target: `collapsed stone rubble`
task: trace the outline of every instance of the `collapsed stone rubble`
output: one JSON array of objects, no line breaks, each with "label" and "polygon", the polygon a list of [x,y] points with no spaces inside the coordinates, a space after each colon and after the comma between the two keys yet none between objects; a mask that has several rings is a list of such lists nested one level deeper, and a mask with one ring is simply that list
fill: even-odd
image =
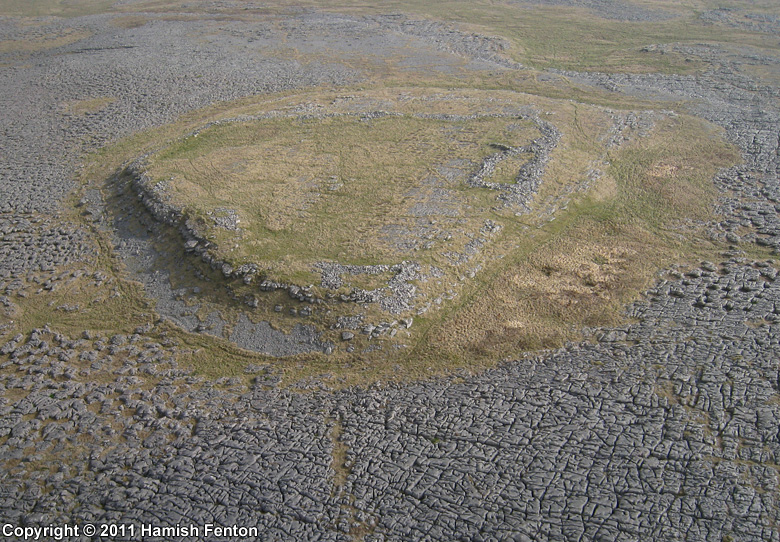
[{"label": "collapsed stone rubble", "polygon": [[[333,391],[316,382],[302,383],[303,392],[278,386],[280,376],[268,367],[249,366],[244,377],[210,381],[178,366],[186,348],[165,337],[154,323],[120,335],[86,329],[67,334],[41,324],[28,336],[10,333],[17,303],[63,289],[74,280],[84,280],[108,297],[116,286],[95,260],[98,251],[86,226],[59,219],[83,153],[211,103],[269,91],[321,84],[344,85],[362,76],[338,62],[302,64],[261,54],[279,40],[272,25],[222,21],[194,15],[188,19],[156,17],[140,27],[122,28],[109,15],[41,20],[37,32],[87,31],[88,38],[50,50],[1,54],[0,251],[0,405],[0,513],[6,522],[22,525],[93,522],[259,526],[265,540],[688,540],[779,541],[780,376],[778,362],[780,286],[777,261],[754,261],[733,253],[694,269],[671,270],[626,311],[634,323],[617,328],[593,330],[594,341],[512,361],[481,374]],[[780,248],[778,209],[778,90],[752,82],[720,61],[717,51],[700,49],[690,53],[713,55],[714,69],[700,76],[551,73],[574,82],[626,94],[693,102],[691,110],[724,128],[743,153],[744,163],[718,173],[721,218],[711,226],[712,235],[727,242],[745,240]],[[291,40],[341,44],[343,27],[360,29],[351,44],[377,52],[413,41],[415,62],[450,51],[476,60],[474,66],[518,69],[500,59],[500,42],[437,25],[396,18],[362,18],[306,11],[289,17],[282,29]],[[632,20],[666,15],[614,2],[591,1],[585,7]],[[772,30],[778,21],[717,10],[701,15],[711,20]],[[84,115],[63,114],[61,104],[98,96],[115,97],[104,109]],[[30,31],[2,17],[0,39],[15,39]],[[368,324],[356,316],[337,323],[344,334],[362,333]],[[78,208],[100,221],[97,195]],[[332,268],[322,278],[333,281],[352,270]]]}]

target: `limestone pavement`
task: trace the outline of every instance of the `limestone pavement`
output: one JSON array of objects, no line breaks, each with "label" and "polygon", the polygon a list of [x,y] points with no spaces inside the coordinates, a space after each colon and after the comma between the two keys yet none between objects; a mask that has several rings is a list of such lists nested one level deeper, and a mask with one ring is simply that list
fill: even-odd
[{"label": "limestone pavement", "polygon": [[[178,366],[183,347],[172,340],[151,338],[153,325],[108,337],[89,330],[69,336],[42,325],[29,335],[0,334],[0,517],[11,524],[32,525],[80,521],[259,526],[264,540],[568,540],[779,541],[780,371],[778,360],[780,293],[776,261],[749,261],[734,253],[686,272],[669,274],[627,311],[635,323],[621,328],[593,331],[599,340],[505,363],[483,374],[333,392],[313,381],[305,392],[282,389],[270,368],[249,366],[250,388],[239,379],[205,380]],[[2,150],[0,154],[0,309],[11,310],[23,298],[66,287],[73,279],[87,277],[96,290],[112,296],[116,285],[94,264],[97,249],[84,226],[58,221],[82,154],[119,137],[169,121],[178,114],[217,101],[279,89],[356,82],[362,74],[337,62],[304,65],[264,54],[282,31],[291,40],[338,43],[349,33],[353,46],[378,53],[414,43],[409,63],[431,58],[445,72],[463,55],[474,68],[521,69],[493,62],[497,42],[426,23],[305,12],[276,27],[222,21],[205,15],[185,20],[159,17],[138,28],[119,28],[108,15],[44,21],[39,31],[87,30],[91,37],[44,52],[4,54],[0,70]],[[724,127],[743,152],[744,164],[720,173],[722,220],[712,226],[713,236],[780,246],[777,89],[761,87],[730,68],[719,52],[706,47],[689,52],[712,61],[714,69],[700,77],[549,73],[620,92],[694,100],[699,114]],[[103,110],[85,115],[69,115],[62,104],[99,95],[115,97]],[[3,40],[30,33],[8,18],[0,20]]]}]

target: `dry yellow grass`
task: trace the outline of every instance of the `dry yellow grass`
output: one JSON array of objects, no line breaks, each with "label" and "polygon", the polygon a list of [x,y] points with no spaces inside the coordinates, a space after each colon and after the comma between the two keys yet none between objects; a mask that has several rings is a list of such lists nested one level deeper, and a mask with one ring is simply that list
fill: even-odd
[{"label": "dry yellow grass", "polygon": [[36,35],[26,39],[4,40],[0,42],[0,54],[15,53],[32,53],[54,48],[61,47],[75,43],[89,37],[90,33],[83,30],[67,29],[58,34],[54,33],[40,36]]},{"label": "dry yellow grass", "polygon": [[582,326],[611,326],[620,320],[622,308],[650,284],[657,270],[675,262],[707,259],[717,250],[697,224],[711,217],[716,192],[710,181],[716,170],[738,160],[738,150],[721,140],[717,129],[691,117],[675,117],[661,122],[651,136],[609,153],[610,168],[587,195],[578,199],[552,223],[542,226],[535,242],[524,241],[515,253],[502,262],[503,266],[475,290],[473,296],[441,323],[432,326],[427,341],[454,354],[489,358],[508,352],[554,347],[578,337]]},{"label": "dry yellow grass", "polygon": [[[307,107],[338,114],[358,108],[385,109],[399,96],[405,96],[405,114],[447,112],[464,115],[530,105],[564,132],[530,215],[519,216],[493,207],[489,216],[504,227],[471,263],[483,267],[472,279],[461,280],[463,269],[449,268],[447,279],[461,294],[416,318],[414,327],[392,339],[374,340],[385,347],[379,354],[348,354],[340,349],[330,356],[302,355],[272,363],[292,381],[328,373],[330,383],[339,386],[378,379],[417,378],[460,368],[478,368],[523,351],[557,346],[578,336],[582,327],[618,323],[625,303],[637,297],[661,267],[674,263],[714,257],[718,247],[707,242],[696,224],[710,217],[714,193],[710,180],[716,168],[736,162],[738,154],[712,126],[688,116],[659,116],[649,134],[612,149],[606,143],[611,124],[609,113],[597,106],[507,91],[447,90],[439,88],[380,88],[336,93],[314,92],[243,101],[233,106],[224,106],[187,124],[187,131],[216,118],[294,111]],[[302,221],[300,213],[314,213],[298,179],[306,176],[330,179],[333,161],[312,159],[318,154],[338,157],[338,144],[324,152],[311,148],[329,132],[344,147],[367,145],[372,131],[354,119],[337,118],[311,128],[289,119],[247,125],[183,140],[167,132],[172,144],[160,155],[171,168],[159,177],[179,176],[178,186],[204,209],[250,198],[234,185],[206,186],[188,182],[184,173],[198,175],[211,183],[251,179],[270,167],[279,166],[279,191],[265,198],[264,206],[273,201],[277,231],[263,224],[266,235],[284,233],[291,215]],[[190,361],[206,374],[237,374],[253,355],[204,336]],[[384,143],[407,130],[426,136],[406,143],[417,146],[434,137],[413,118],[383,131]],[[254,316],[284,329],[297,323],[269,309],[277,301],[270,297]],[[292,238],[279,246],[301,247],[308,260],[296,254],[278,260],[290,270],[314,257],[307,243]],[[345,250],[339,235],[320,229],[308,235],[325,235],[317,246],[329,243],[328,250]],[[377,288],[387,281],[387,276],[353,278],[347,287]],[[386,209],[376,208],[375,220],[394,219],[403,206],[393,202]],[[596,166],[603,172],[586,191],[580,191],[588,170]],[[496,178],[508,178],[517,164],[506,163],[497,169]],[[339,315],[350,314],[350,309],[336,303],[325,326]],[[316,229],[331,219],[335,225],[344,218],[319,215],[324,219],[304,226]],[[417,285],[432,298],[446,287]],[[362,153],[364,171],[372,171],[372,155]],[[382,188],[404,186],[404,180],[392,177]],[[375,242],[363,256],[380,255],[382,247]],[[261,246],[245,233],[243,240],[251,250]],[[253,287],[233,286],[239,298]],[[491,192],[481,204],[488,209],[496,196]],[[324,335],[339,344],[338,333],[326,331]],[[406,343],[408,348],[393,351],[391,344]],[[365,339],[359,335],[355,340],[359,353]],[[556,219],[550,223],[548,211],[554,207]],[[368,308],[369,318],[382,317]],[[425,160],[415,166],[425,171]]]},{"label": "dry yellow grass", "polygon": [[[637,138],[619,148],[607,149],[605,139],[612,122],[605,109],[648,109],[652,104],[574,85],[564,78],[543,82],[532,71],[435,80],[397,70],[389,64],[371,72],[375,82],[368,88],[311,91],[245,99],[185,115],[177,123],[124,141],[102,153],[85,175],[107,178],[117,166],[149,150],[181,145],[180,135],[197,129],[211,120],[278,111],[289,113],[313,105],[339,116],[354,109],[379,110],[405,95],[404,115],[443,113],[464,115],[496,112],[507,106],[531,106],[563,132],[530,215],[515,217],[513,212],[492,211],[491,219],[503,224],[503,229],[469,265],[483,267],[472,279],[459,280],[468,269],[448,269],[459,295],[416,318],[413,327],[391,339],[369,340],[358,334],[355,353],[346,354],[336,332],[327,330],[322,338],[332,340],[340,347],[330,356],[311,354],[276,361],[241,350],[223,340],[171,331],[191,351],[182,359],[207,376],[241,375],[245,364],[263,362],[284,374],[286,383],[322,375],[331,385],[340,386],[390,379],[427,377],[461,368],[475,370],[528,349],[557,346],[578,336],[583,326],[619,322],[625,302],[635,299],[660,268],[675,263],[717,258],[719,247],[708,243],[697,223],[710,217],[714,193],[710,181],[715,168],[737,162],[738,154],[711,125],[682,115],[658,120],[647,138]],[[306,160],[306,156],[331,154],[338,159],[338,146],[322,147],[327,130],[311,131],[311,142],[302,142],[304,127],[286,119],[269,132],[278,148],[285,147],[284,175],[278,174],[278,194],[267,197],[264,230],[282,239],[298,218],[310,229],[305,235],[324,235],[317,227],[317,201],[311,204],[304,176],[330,179],[333,162]],[[273,144],[253,142],[252,127],[245,127],[198,159],[177,158],[180,173],[198,172],[216,185],[227,177],[260,175],[263,164],[274,160]],[[194,183],[184,190],[210,206],[249,198],[250,192],[211,193]],[[277,257],[278,270],[304,283],[314,282],[314,275],[297,274],[312,257]],[[287,329],[299,322],[273,312],[274,294],[270,294],[251,318],[270,320],[276,328]],[[343,116],[331,124],[342,145],[365,142],[366,133],[347,125]],[[346,287],[373,288],[387,282],[386,276],[355,276]],[[327,249],[339,259],[339,249],[350,255],[360,253],[337,239],[337,228]],[[213,292],[204,287],[203,298],[214,308],[227,297],[215,287]],[[589,169],[596,166],[603,173],[586,191],[578,192]],[[232,252],[263,248],[261,243],[247,235]],[[372,240],[362,257],[373,258],[388,248]],[[502,163],[495,177],[509,179],[516,164]],[[232,233],[217,233],[220,246],[230,253]],[[427,284],[429,299],[439,296],[450,286]],[[351,166],[368,171],[376,156],[363,151],[363,163]],[[359,352],[370,344],[381,344],[384,350],[364,355]],[[415,128],[412,122],[402,121],[395,126],[397,134]],[[400,212],[396,201],[388,198],[388,217]],[[351,310],[334,304],[331,319]],[[233,285],[238,300],[252,288]],[[477,202],[489,209],[496,193]],[[368,307],[367,318],[383,317]],[[426,127],[418,133],[436,139]],[[302,255],[308,245],[297,240]],[[249,217],[240,224],[249,232]],[[407,344],[407,348],[395,350],[393,344]],[[412,166],[424,171],[424,161]],[[553,207],[557,219],[548,222]]]},{"label": "dry yellow grass", "polygon": [[79,116],[100,111],[112,103],[116,101],[115,97],[102,96],[100,97],[90,98],[65,102],[61,104],[61,108],[64,113]]},{"label": "dry yellow grass", "polygon": [[147,16],[141,15],[122,15],[111,20],[111,24],[119,28],[128,29],[138,28],[144,26],[150,20]]},{"label": "dry yellow grass", "polygon": [[109,10],[114,2],[110,0],[3,0],[0,9],[2,15],[18,17],[39,17],[48,16],[73,17],[105,12]]},{"label": "dry yellow grass", "polygon": [[[625,303],[637,297],[663,266],[716,258],[722,247],[708,242],[700,224],[711,217],[714,189],[710,181],[715,168],[739,161],[736,151],[711,125],[683,115],[659,120],[649,135],[609,150],[603,140],[611,122],[606,110],[685,109],[674,103],[657,104],[575,84],[564,77],[540,77],[541,71],[468,72],[452,58],[453,77],[406,69],[401,58],[353,56],[337,58],[365,75],[364,88],[290,92],[223,103],[183,115],[177,122],[124,140],[92,156],[83,174],[90,183],[111,177],[121,165],[150,150],[182,143],[178,138],[214,119],[300,109],[313,104],[341,116],[353,109],[390,109],[403,95],[405,115],[496,113],[507,107],[531,106],[564,132],[530,214],[518,218],[510,210],[491,210],[496,193],[456,192],[455,207],[471,205],[491,213],[470,215],[471,225],[488,216],[504,227],[466,267],[482,268],[469,279],[466,268],[448,268],[447,282],[417,285],[431,300],[452,287],[459,296],[435,306],[392,340],[355,337],[356,353],[346,353],[336,331],[324,331],[340,348],[330,356],[315,354],[276,360],[238,348],[224,339],[188,334],[166,323],[161,330],[181,343],[180,361],[208,377],[244,375],[246,364],[261,363],[283,374],[287,383],[315,376],[337,387],[382,380],[428,377],[462,368],[475,370],[530,349],[553,347],[579,337],[583,326],[619,323]],[[417,180],[431,163],[450,155],[440,130],[405,119],[376,135],[361,125],[352,126],[341,118],[313,129],[305,142],[305,126],[278,122],[265,144],[252,141],[253,127],[244,129],[245,140],[229,146],[216,141],[214,152],[176,165],[186,175],[200,171],[216,191],[181,177],[183,194],[206,206],[249,201],[256,214],[241,221],[246,233],[232,257],[261,256],[276,264],[276,272],[306,283],[315,279],[305,265],[323,254],[357,263],[395,261],[392,249],[366,233],[333,227],[345,219],[312,195],[335,196],[343,186],[330,193],[328,180],[341,168],[355,178],[363,178],[381,162],[391,182],[373,184],[366,178],[363,191],[384,199],[385,205],[372,210],[377,227],[383,217],[403,222],[404,201],[396,199],[400,167],[390,154],[401,155]],[[382,3],[279,0],[254,8],[211,6],[219,20],[264,21],[274,24],[300,5],[358,15],[403,12],[411,18],[444,21],[463,31],[502,38],[507,46],[503,54],[530,67],[604,71],[690,73],[706,67],[682,54],[644,48],[649,44],[715,44],[724,51],[775,48],[763,35],[701,23],[699,12],[726,4],[710,1],[633,0],[636,4],[675,12],[680,18],[650,23],[604,20],[588,10],[553,7],[532,10],[509,2],[396,0]],[[105,243],[95,268],[106,269],[117,287],[97,288],[85,277],[58,289],[15,299],[17,313],[3,316],[3,323],[14,320],[6,335],[48,325],[74,335],[85,329],[125,333],[154,319],[153,306],[138,284],[128,281]],[[105,11],[128,12],[143,9],[167,21],[199,18],[200,4],[154,0],[124,7],[93,0],[7,0],[0,9],[3,15],[70,16]],[[30,18],[18,23],[30,28],[30,40],[0,41],[0,52],[30,53],[76,42],[89,36],[76,31],[47,35],[35,31],[43,22]],[[226,295],[218,271],[200,296],[200,315],[220,307],[226,320],[234,323],[244,293],[258,293],[250,286],[232,285],[236,300]],[[220,186],[225,178],[260,178],[266,165],[284,166],[266,179],[278,189],[259,202],[255,192]],[[283,331],[300,322],[272,310],[287,294],[272,293],[252,313],[253,320],[268,320]],[[290,42],[272,53],[302,63],[333,60],[333,51],[303,54]],[[101,110],[111,102],[110,96],[62,104],[65,112],[78,115]],[[390,278],[387,274],[347,277],[345,288],[381,288]],[[498,123],[468,136],[472,159],[484,157],[490,129],[499,130]],[[525,156],[500,163],[494,178],[507,183]],[[175,283],[181,247],[169,239],[164,246]],[[778,75],[760,66],[742,66],[744,72],[772,85]],[[774,3],[727,0],[727,5],[777,13]],[[128,13],[112,22],[121,29],[145,25],[146,17]],[[352,144],[361,160],[339,164],[340,148]],[[594,166],[603,173],[586,191],[579,191],[587,171]],[[213,232],[225,254],[231,252],[232,233]],[[440,265],[438,249],[413,256]],[[396,146],[392,149],[366,149],[365,141]],[[333,304],[330,320],[352,309]],[[78,312],[56,311],[56,306],[81,304]],[[383,351],[361,354],[364,346],[382,344]],[[368,307],[367,318],[388,318]],[[277,163],[275,153],[284,147],[285,161]],[[276,236],[276,247],[263,237],[256,232]],[[418,139],[392,138],[413,131]],[[311,160],[329,154],[334,160]],[[518,139],[535,135],[531,128]],[[350,244],[348,234],[362,242]]]}]

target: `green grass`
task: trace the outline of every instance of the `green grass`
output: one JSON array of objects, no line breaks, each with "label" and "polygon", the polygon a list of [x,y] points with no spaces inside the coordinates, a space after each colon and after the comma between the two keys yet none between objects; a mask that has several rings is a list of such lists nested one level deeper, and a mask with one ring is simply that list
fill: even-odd
[{"label": "green grass", "polygon": [[[202,224],[203,234],[222,242],[217,254],[237,265],[249,262],[258,264],[271,279],[285,281],[306,275],[317,261],[333,261],[345,264],[371,265],[397,263],[410,256],[409,251],[396,248],[396,236],[386,233],[389,226],[413,233],[430,220],[420,206],[431,208],[440,222],[437,232],[446,226],[450,240],[435,243],[435,248],[417,251],[412,256],[425,264],[443,264],[445,251],[462,250],[470,235],[478,233],[485,220],[493,215],[489,205],[495,205],[496,192],[466,186],[465,177],[478,168],[482,159],[497,152],[493,144],[516,146],[527,144],[540,134],[530,121],[491,117],[457,121],[423,119],[407,116],[392,116],[366,121],[352,115],[320,119],[278,119],[239,124],[222,124],[180,141],[152,157],[149,170],[154,180],[168,181],[167,192]],[[242,232],[238,237],[213,225],[207,214],[222,207],[237,210]],[[461,179],[450,181],[436,169],[456,160],[466,161]],[[400,234],[411,242],[420,243],[419,234]]]},{"label": "green grass", "polygon": [[58,33],[52,33],[43,36],[37,35],[28,39],[17,39],[0,41],[0,54],[17,53],[28,54],[75,43],[87,38],[92,34],[85,30],[79,30],[67,29]]},{"label": "green grass", "polygon": [[[181,125],[186,133],[213,119],[291,110],[302,104],[320,104],[325,112],[342,113],[352,101],[389,104],[397,96],[406,95],[405,115],[364,122],[338,115],[325,121],[280,119],[221,126],[199,132],[198,137],[177,138],[171,130],[152,162],[152,170],[184,199],[192,189],[191,209],[202,216],[211,207],[237,207],[263,217],[291,212],[272,197],[303,202],[300,178],[362,178],[364,197],[355,192],[349,215],[371,220],[374,226],[404,219],[403,199],[386,209],[366,207],[373,197],[390,198],[419,184],[420,177],[430,174],[431,165],[453,156],[451,137],[442,138],[442,130],[452,132],[452,123],[411,118],[410,113],[446,111],[462,114],[531,104],[564,132],[530,215],[518,216],[495,205],[495,191],[451,187],[462,205],[471,204],[476,211],[460,219],[480,224],[487,216],[504,227],[469,265],[483,267],[472,279],[461,280],[467,268],[444,264],[445,284],[417,283],[418,290],[430,300],[454,287],[460,295],[416,317],[410,333],[372,341],[385,345],[381,353],[359,354],[370,342],[358,333],[355,354],[345,353],[337,331],[327,330],[337,316],[355,313],[350,304],[327,304],[327,311],[311,317],[340,348],[331,356],[305,355],[271,363],[291,381],[328,372],[333,385],[345,385],[378,379],[418,378],[462,368],[473,370],[522,351],[554,347],[576,338],[582,326],[618,324],[624,306],[650,285],[657,270],[673,263],[715,259],[721,247],[708,241],[700,224],[710,218],[716,192],[710,180],[716,169],[739,161],[737,150],[722,139],[721,130],[688,115],[659,116],[649,134],[609,150],[604,143],[612,121],[601,107],[578,102],[548,97],[508,91],[446,90],[433,84],[427,88],[379,88],[346,92],[354,97],[340,106],[333,93],[318,91],[245,101],[218,109]],[[328,231],[345,220],[323,201],[305,208],[304,230],[282,227],[275,231],[259,220],[253,233],[242,215],[243,236],[219,238],[221,253],[262,258],[282,256],[278,270],[298,268],[297,280],[317,278],[305,270],[313,261],[350,254],[365,257],[348,263],[383,263],[394,254],[366,233],[367,252],[346,252],[341,230]],[[506,118],[474,121],[464,147],[473,161],[495,150],[490,144],[507,142]],[[236,373],[249,358],[216,340],[213,351],[205,345],[191,361],[204,374]],[[556,201],[596,163],[605,173],[585,193],[571,196],[552,222],[543,219],[545,208]],[[285,330],[301,321],[270,310],[284,295],[262,300],[253,317]],[[347,277],[345,289],[382,287],[388,276]],[[495,179],[510,182],[517,164],[505,163],[494,172]],[[275,171],[263,182],[276,187],[269,195],[252,181],[271,168]],[[415,252],[409,259],[438,263],[436,250]],[[362,146],[361,163],[351,162],[339,154]],[[362,307],[369,321],[388,318],[374,307]],[[236,299],[254,291],[252,286],[230,285]],[[218,306],[220,294],[216,287],[201,294]],[[404,158],[400,167],[390,159],[395,144]],[[539,134],[528,126],[518,145]],[[242,182],[260,190],[253,195],[241,188]],[[425,147],[425,155],[419,158],[412,147]],[[583,101],[600,101],[596,90]],[[338,189],[321,197],[339,199]],[[361,235],[350,220],[350,235]],[[254,235],[265,235],[263,250]],[[381,148],[379,156],[364,148]],[[392,180],[382,182],[376,170]],[[392,344],[408,345],[397,352]]]},{"label": "green grass", "polygon": [[5,16],[22,17],[38,17],[45,16],[74,17],[104,13],[110,10],[113,4],[113,0],[0,0],[0,14]]},{"label": "green grass", "polygon": [[[281,18],[304,7],[360,15],[375,15],[400,12],[413,17],[456,23],[465,32],[473,31],[484,35],[500,37],[507,46],[503,53],[530,67],[541,69],[549,67],[582,71],[692,73],[708,68],[699,59],[670,51],[647,50],[645,46],[657,44],[710,44],[767,47],[777,51],[778,44],[767,40],[760,34],[711,24],[698,18],[703,11],[727,7],[777,15],[780,11],[774,2],[716,1],[707,0],[682,2],[659,0],[637,1],[637,5],[666,12],[675,16],[666,20],[647,22],[612,20],[600,17],[596,12],[583,8],[565,6],[531,7],[506,1],[484,0],[447,0],[439,2],[416,0],[394,0],[375,4],[352,0],[278,0],[245,9],[226,7],[217,9],[221,17],[252,21],[254,17]],[[172,16],[192,14],[197,11],[191,3],[149,0],[131,8],[114,5],[109,1],[65,0],[4,0],[0,5],[0,13],[12,16],[30,16],[53,15],[68,17],[113,11],[120,13],[142,10]],[[133,26],[145,22],[125,17],[116,24]]]},{"label": "green grass", "polygon": [[[780,44],[764,35],[700,22],[698,13],[724,5],[777,14],[772,2],[636,0],[635,4],[674,12],[679,18],[652,23],[610,22],[583,8],[527,8],[504,1],[380,2],[270,2],[257,9],[215,8],[223,21],[281,20],[298,5],[359,15],[403,12],[409,16],[453,23],[459,30],[504,38],[505,55],[532,68],[518,71],[468,72],[464,63],[452,77],[405,70],[401,58],[378,61],[354,56],[335,59],[366,74],[362,88],[318,89],[242,99],[186,114],[169,125],[128,138],[88,158],[84,186],[99,184],[135,157],[153,151],[153,174],[170,182],[171,193],[203,220],[201,228],[216,242],[219,255],[235,262],[259,261],[267,274],[305,284],[318,281],[310,265],[320,260],[365,264],[411,259],[446,269],[444,280],[414,284],[429,302],[453,288],[459,295],[416,317],[413,327],[392,339],[355,337],[356,352],[349,354],[330,324],[339,316],[364,311],[368,321],[393,318],[375,308],[329,303],[306,321],[273,312],[274,303],[290,303],[283,292],[264,295],[251,316],[285,331],[299,323],[316,323],[339,348],[330,356],[310,354],[277,361],[239,349],[225,340],[164,327],[184,348],[179,360],[207,376],[241,375],[248,363],[267,364],[291,383],[314,375],[338,387],[380,380],[423,378],[460,369],[477,370],[528,350],[555,347],[580,336],[582,327],[621,323],[625,304],[637,298],[662,267],[717,259],[725,247],[709,240],[702,224],[710,219],[716,195],[711,179],[717,168],[739,162],[738,153],[713,126],[684,114],[685,103],[656,103],[579,85],[565,78],[541,77],[540,69],[558,68],[582,71],[692,73],[710,68],[694,57],[644,48],[650,44],[716,45],[729,52],[744,47],[757,54],[775,55]],[[563,132],[530,215],[519,216],[495,204],[496,192],[446,185],[459,217],[435,216],[435,229],[454,231],[451,241],[434,240],[434,246],[403,255],[379,233],[385,224],[412,225],[411,209],[421,179],[438,175],[436,167],[456,156],[476,163],[492,151],[490,143],[522,144],[539,134],[531,125],[509,133],[506,119],[485,119],[460,123],[415,119],[416,113],[486,114],[531,105]],[[126,278],[120,264],[104,256],[94,265],[110,271],[121,297],[111,297],[113,288],[97,288],[85,279],[62,289],[13,300],[20,306],[12,333],[49,324],[74,334],[85,328],[124,332],[154,317],[140,287]],[[649,135],[608,150],[603,139],[612,124],[605,110],[674,110],[682,114],[659,119]],[[244,295],[258,293],[253,286],[222,282],[219,272],[206,271],[209,281],[200,285],[201,315],[219,307],[229,324],[235,321]],[[0,14],[71,16],[111,8],[107,2],[2,2]],[[197,138],[183,136],[216,119],[291,110],[308,104],[338,115],[325,121],[277,119],[203,129]],[[156,0],[143,3],[144,17],[132,15],[138,7],[118,8],[117,26],[129,28],[145,24],[147,17],[196,17],[197,6]],[[446,262],[447,244],[460,248],[487,217],[504,227],[468,265],[458,267]],[[173,234],[159,245],[176,286],[190,284],[181,267],[180,239]],[[220,206],[241,210],[241,235],[209,227],[206,212]],[[404,115],[364,122],[343,115],[350,110],[392,109]],[[386,275],[346,277],[345,289],[383,287],[390,277]],[[509,184],[525,156],[500,163],[492,180]],[[301,63],[335,60],[327,53],[303,55],[288,44],[290,50],[273,52]],[[585,192],[567,195],[594,165],[605,173]],[[107,97],[62,106],[75,115],[106,106]],[[40,43],[6,43],[9,49],[49,47],[48,38]],[[747,257],[767,258],[768,250],[746,246]],[[763,81],[775,81],[776,75],[747,65]],[[81,303],[79,312],[55,311],[57,305]],[[363,347],[382,343],[383,351],[362,355]],[[357,96],[365,104],[356,108],[347,95]],[[558,207],[551,222],[547,210]],[[470,278],[471,267],[482,269]]]},{"label": "green grass", "polygon": [[576,200],[552,222],[540,227],[536,236],[522,240],[492,272],[481,277],[458,306],[453,306],[440,322],[432,322],[420,356],[437,356],[427,345],[435,344],[438,351],[449,351],[452,358],[490,359],[508,352],[556,347],[565,341],[578,338],[581,326],[605,326],[618,324],[624,306],[650,285],[657,270],[675,263],[717,259],[722,247],[709,241],[700,224],[711,218],[716,192],[710,180],[715,171],[739,160],[737,149],[723,141],[717,129],[693,117],[679,116],[659,122],[652,136],[608,153],[610,164],[605,176],[584,197]]},{"label": "green grass", "polygon": [[[726,2],[705,1],[699,2],[643,2],[644,7],[660,9],[677,17],[657,22],[638,22],[604,19],[591,10],[569,6],[531,7],[509,2],[482,0],[447,0],[439,2],[426,2],[418,0],[399,0],[374,4],[349,0],[319,1],[302,3],[320,9],[358,14],[404,13],[419,18],[458,23],[463,31],[473,31],[484,35],[501,37],[508,44],[503,53],[528,66],[539,69],[556,68],[583,71],[653,73],[692,73],[708,67],[697,59],[680,53],[645,50],[646,46],[656,44],[698,44],[707,43],[755,45],[777,49],[778,45],[769,41],[763,35],[706,23],[698,18],[702,11],[730,6],[779,15],[780,9],[772,3]],[[292,6],[294,2],[278,2],[283,6]]]}]

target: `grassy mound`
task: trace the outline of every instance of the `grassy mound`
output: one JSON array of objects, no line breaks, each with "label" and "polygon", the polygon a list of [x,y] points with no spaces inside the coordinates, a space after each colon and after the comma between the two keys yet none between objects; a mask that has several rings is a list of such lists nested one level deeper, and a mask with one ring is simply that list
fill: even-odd
[{"label": "grassy mound", "polygon": [[[358,115],[277,118],[215,125],[183,139],[151,158],[149,172],[154,179],[167,183],[166,192],[197,219],[203,234],[217,243],[219,256],[236,265],[255,263],[272,280],[299,283],[319,282],[313,265],[322,261],[353,265],[391,265],[410,258],[429,265],[448,266],[453,252],[462,252],[487,221],[495,217],[496,191],[469,185],[468,180],[485,159],[504,148],[527,146],[539,133],[532,121],[515,116],[435,119],[395,114],[374,118]],[[513,183],[518,167],[495,172],[496,182]],[[235,229],[223,226],[226,213],[235,216]]]},{"label": "grassy mound", "polygon": [[[476,368],[528,349],[553,347],[579,337],[581,328],[619,323],[623,307],[651,283],[658,269],[675,263],[716,258],[721,247],[709,241],[704,226],[712,217],[716,192],[711,180],[717,169],[737,162],[738,154],[717,128],[691,116],[623,104],[604,106],[507,90],[454,89],[430,86],[291,93],[224,104],[108,150],[100,163],[122,163],[144,153],[149,180],[208,242],[210,255],[235,267],[255,263],[261,275],[249,284],[206,267],[194,302],[203,321],[216,309],[226,321],[225,337],[249,309],[252,322],[268,321],[275,329],[291,330],[300,323],[314,324],[335,347],[331,354],[302,354],[278,364],[294,379],[327,373],[341,385],[380,378],[416,377],[461,367]],[[235,349],[236,367],[226,360],[224,346],[207,346],[211,338],[182,335],[184,342],[197,344],[191,363],[209,375],[238,373],[248,354]],[[193,291],[195,284],[178,270],[184,243],[176,231],[157,248],[169,257],[173,286]],[[321,302],[313,304],[291,298],[286,291],[263,291],[261,278],[298,285]],[[559,132],[552,146],[541,145],[552,126]]]}]

